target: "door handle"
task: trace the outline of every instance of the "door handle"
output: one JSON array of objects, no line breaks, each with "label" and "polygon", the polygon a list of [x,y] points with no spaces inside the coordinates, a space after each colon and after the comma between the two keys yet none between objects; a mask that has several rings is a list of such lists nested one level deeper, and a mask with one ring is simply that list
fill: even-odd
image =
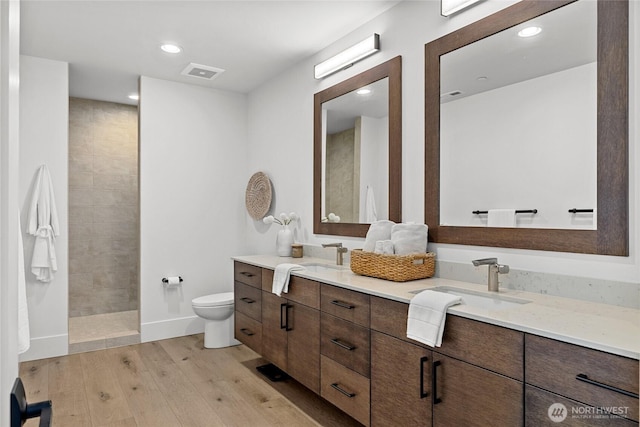
[{"label": "door handle", "polygon": [[441,400],[437,395],[437,367],[441,365],[441,361],[433,361],[432,366],[432,401],[434,405],[442,402],[442,398]]},{"label": "door handle", "polygon": [[420,358],[420,400],[429,396],[429,393],[424,391],[424,382],[425,362],[427,362],[429,357],[425,356]]}]

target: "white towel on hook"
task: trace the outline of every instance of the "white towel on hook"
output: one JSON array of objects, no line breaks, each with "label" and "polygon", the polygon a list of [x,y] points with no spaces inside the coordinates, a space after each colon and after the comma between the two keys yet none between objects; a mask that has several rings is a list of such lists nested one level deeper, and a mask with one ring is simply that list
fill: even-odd
[{"label": "white towel on hook", "polygon": [[52,183],[48,168],[43,164],[38,170],[28,214],[27,234],[36,236],[31,264],[31,270],[38,281],[48,282],[52,280],[57,269],[57,261],[54,243],[55,237],[60,235],[60,229]]},{"label": "white towel on hook", "polygon": [[492,209],[488,211],[488,218],[487,227],[516,227],[516,216],[515,209]]},{"label": "white towel on hook", "polygon": [[277,265],[274,271],[274,275],[272,285],[272,292],[278,296],[281,296],[282,292],[287,293],[290,279],[290,272],[298,270],[302,270],[305,268],[302,266],[297,264],[287,263],[282,263]]},{"label": "white towel on hook", "polygon": [[27,351],[30,347],[30,330],[26,289],[26,282],[24,260],[24,254],[22,232],[20,222],[20,215],[18,211],[18,353],[21,354]]},{"label": "white towel on hook", "polygon": [[374,192],[371,186],[367,186],[366,196],[365,201],[365,223],[373,223],[377,221],[377,212],[375,203],[375,199]]},{"label": "white towel on hook", "polygon": [[454,295],[435,291],[425,290],[416,295],[410,302],[408,313],[407,326],[407,337],[433,347],[440,347],[442,343],[442,339],[444,331],[446,314],[448,307],[461,303],[461,297]]}]

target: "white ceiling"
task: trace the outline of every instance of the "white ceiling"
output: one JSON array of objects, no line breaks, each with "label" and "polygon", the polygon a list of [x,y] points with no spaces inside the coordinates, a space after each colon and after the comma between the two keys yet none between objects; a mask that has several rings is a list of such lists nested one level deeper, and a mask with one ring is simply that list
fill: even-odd
[{"label": "white ceiling", "polygon": [[[349,1],[345,0],[231,1],[202,0],[198,1],[117,1],[88,1],[22,0],[21,5],[21,54],[68,62],[70,66],[70,96],[132,104],[126,95],[137,91],[137,80],[139,75],[244,93],[249,92],[293,65],[316,53],[393,6],[401,0]],[[224,69],[224,73],[211,81],[180,75],[181,71],[191,62]],[[158,47],[167,41],[183,46],[183,53],[173,55],[162,52]]]}]

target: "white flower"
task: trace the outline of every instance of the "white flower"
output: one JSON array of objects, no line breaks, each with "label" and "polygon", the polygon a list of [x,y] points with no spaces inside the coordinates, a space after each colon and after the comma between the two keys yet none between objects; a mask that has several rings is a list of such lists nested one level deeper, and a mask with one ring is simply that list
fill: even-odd
[{"label": "white flower", "polygon": [[292,221],[297,219],[300,217],[294,212],[289,213],[288,215],[284,212],[279,215],[279,218],[277,218],[272,215],[263,218],[263,222],[266,224],[271,224],[276,223],[283,226],[287,225]]}]

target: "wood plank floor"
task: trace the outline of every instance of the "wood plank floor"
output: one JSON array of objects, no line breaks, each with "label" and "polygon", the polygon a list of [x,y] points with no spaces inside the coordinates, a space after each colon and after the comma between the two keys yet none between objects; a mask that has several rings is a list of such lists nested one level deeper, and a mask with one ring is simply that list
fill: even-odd
[{"label": "wood plank floor", "polygon": [[[50,399],[53,403],[53,425],[58,427],[123,426],[179,426],[190,427],[207,426],[293,426],[361,426],[356,421],[293,380],[275,383],[269,381],[256,371],[255,367],[267,363],[257,354],[243,345],[221,349],[204,349],[203,334],[172,339],[21,363],[20,374],[25,386],[28,401],[33,402]],[[25,423],[27,427],[38,426],[38,421],[34,419]]]}]

